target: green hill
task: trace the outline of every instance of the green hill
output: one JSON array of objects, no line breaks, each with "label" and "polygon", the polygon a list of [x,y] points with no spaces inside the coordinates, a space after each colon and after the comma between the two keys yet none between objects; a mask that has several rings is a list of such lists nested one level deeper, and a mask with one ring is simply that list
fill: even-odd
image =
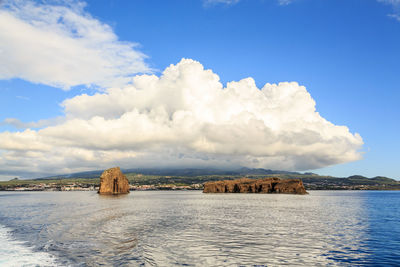
[{"label": "green hill", "polygon": [[[313,190],[400,190],[400,182],[394,179],[380,176],[369,178],[359,175],[355,175],[344,178],[318,175],[314,173],[303,173],[260,169],[242,168],[234,170],[208,169],[163,169],[129,169],[123,170],[128,179],[130,184],[139,186],[148,185],[156,185],[162,187],[162,185],[185,185],[202,184],[208,181],[226,180],[244,177],[255,179],[266,177],[278,177],[283,179],[296,178],[302,179],[307,190]],[[0,182],[0,190],[8,190],[19,187],[27,187],[46,184],[55,187],[60,187],[65,185],[76,184],[82,187],[98,186],[100,181],[99,177],[103,171],[94,171],[63,175],[59,175],[28,180],[18,179],[13,179],[9,181]]]}]

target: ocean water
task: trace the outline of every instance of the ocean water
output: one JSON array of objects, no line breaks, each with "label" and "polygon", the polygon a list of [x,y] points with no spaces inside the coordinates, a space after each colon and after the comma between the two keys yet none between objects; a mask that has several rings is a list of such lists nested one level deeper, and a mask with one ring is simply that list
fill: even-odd
[{"label": "ocean water", "polygon": [[118,196],[101,196],[94,192],[0,192],[0,266],[283,266],[400,266],[400,192],[385,191],[311,191],[309,195],[259,194],[204,194],[199,191],[135,191],[128,195]]}]

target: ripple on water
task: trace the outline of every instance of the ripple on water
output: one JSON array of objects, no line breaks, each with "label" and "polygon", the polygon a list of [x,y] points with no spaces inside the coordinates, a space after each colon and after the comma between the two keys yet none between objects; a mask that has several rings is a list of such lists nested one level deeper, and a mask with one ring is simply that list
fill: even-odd
[{"label": "ripple on water", "polygon": [[133,265],[168,266],[172,265],[199,266],[266,265],[270,266],[287,265],[323,266],[330,265],[362,265],[374,263],[400,264],[400,226],[398,220],[400,201],[400,194],[382,196],[378,193],[360,192],[313,192],[306,196],[289,195],[229,194],[204,194],[191,192],[136,192],[120,197],[102,197],[93,192],[71,192],[6,194],[1,192],[0,218],[13,232],[13,236],[31,246],[26,252],[42,251],[42,257],[55,257],[64,265],[70,264],[79,266],[116,265],[126,266]]}]

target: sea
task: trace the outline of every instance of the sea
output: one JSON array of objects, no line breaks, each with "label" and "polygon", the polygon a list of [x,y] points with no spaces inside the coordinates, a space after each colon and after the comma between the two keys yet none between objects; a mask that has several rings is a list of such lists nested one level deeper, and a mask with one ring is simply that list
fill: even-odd
[{"label": "sea", "polygon": [[400,191],[310,191],[308,195],[270,194],[204,194],[200,191],[134,191],[127,195],[113,196],[99,195],[95,192],[0,192],[0,266],[286,266],[400,266]]}]

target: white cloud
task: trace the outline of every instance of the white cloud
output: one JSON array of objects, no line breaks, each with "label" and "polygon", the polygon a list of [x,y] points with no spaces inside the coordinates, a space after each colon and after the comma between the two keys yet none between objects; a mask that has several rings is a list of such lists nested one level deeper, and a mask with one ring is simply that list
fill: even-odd
[{"label": "white cloud", "polygon": [[398,21],[400,21],[400,15],[398,14],[389,14],[388,16]]},{"label": "white cloud", "polygon": [[[219,4],[232,5],[237,3],[242,0],[203,0],[203,1],[206,6],[211,5]],[[294,1],[292,0],[277,0],[278,4],[281,5],[287,5]]]},{"label": "white cloud", "polygon": [[6,118],[2,123],[1,121],[0,125],[11,125],[16,128],[20,129],[31,128],[40,128],[47,127],[49,126],[58,124],[65,121],[65,118],[60,116],[61,117],[57,117],[49,119],[43,119],[36,122],[30,122],[26,123],[19,120],[20,119],[12,118]]},{"label": "white cloud", "polygon": [[393,5],[393,6],[400,5],[400,0],[378,0],[378,2],[381,2]]},{"label": "white cloud", "polygon": [[241,0],[203,0],[203,1],[205,5],[218,4],[223,4],[230,5],[238,3]]},{"label": "white cloud", "polygon": [[[377,0],[378,2],[386,4],[392,6],[393,12],[393,13],[387,15],[390,17],[398,21],[400,21],[400,0]],[[203,2],[206,6],[220,4],[228,5],[232,5],[236,4],[242,0],[203,0]],[[275,0],[277,1],[279,5],[284,6],[288,5],[292,3],[297,0]]]},{"label": "white cloud", "polygon": [[388,16],[397,20],[400,21],[400,0],[378,0],[378,2],[381,2],[386,4],[391,5],[394,13],[388,15]]},{"label": "white cloud", "polygon": [[287,5],[293,2],[295,0],[278,0],[279,4],[282,5]]},{"label": "white cloud", "polygon": [[52,1],[36,2],[24,0],[4,0],[0,4],[0,79],[20,78],[35,83],[39,83],[67,89],[73,86],[80,85],[107,87],[129,83],[134,74],[141,73],[147,73],[151,71],[144,61],[146,56],[136,49],[137,44],[119,41],[111,27],[94,18],[84,11],[84,3],[77,1],[68,1],[64,4],[60,1]]},{"label": "white cloud", "polygon": [[252,78],[228,83],[226,87],[221,84],[218,76],[210,70],[204,70],[200,63],[189,59],[183,59],[179,64],[168,67],[160,77],[153,75],[142,75],[134,77],[133,85],[117,88],[110,88],[105,92],[92,95],[80,95],[64,101],[65,119],[54,125],[36,131],[28,129],[24,131],[14,133],[6,132],[0,133],[0,169],[7,170],[11,173],[59,173],[92,169],[102,169],[114,165],[125,167],[192,166],[246,166],[293,170],[303,170],[317,168],[360,159],[360,152],[363,142],[359,135],[350,133],[348,127],[335,125],[320,116],[315,109],[315,102],[305,88],[295,83],[266,84],[263,88],[259,89]]}]

